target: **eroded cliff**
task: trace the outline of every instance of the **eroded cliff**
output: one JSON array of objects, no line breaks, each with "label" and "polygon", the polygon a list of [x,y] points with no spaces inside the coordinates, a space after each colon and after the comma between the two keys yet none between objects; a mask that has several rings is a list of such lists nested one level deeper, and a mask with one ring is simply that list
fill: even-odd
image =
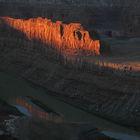
[{"label": "eroded cliff", "polygon": [[54,47],[62,51],[68,49],[73,49],[80,50],[89,51],[96,55],[100,55],[100,42],[99,40],[95,40],[91,38],[89,32],[84,29],[81,25],[80,23],[76,23],[64,24],[60,21],[54,22],[46,18],[36,18],[25,20],[21,19],[17,19],[6,17],[2,17],[2,18],[6,24],[7,24],[13,28],[18,30],[22,32],[31,40],[35,39],[42,42],[43,43],[47,44],[49,46]]},{"label": "eroded cliff", "polygon": [[8,16],[24,18],[41,17],[46,17],[51,19],[54,21],[60,20],[69,23],[76,22],[80,22],[84,27],[88,28],[88,31],[97,29],[100,34],[104,34],[108,36],[108,32],[112,34],[111,36],[116,37],[139,37],[140,35],[140,20],[139,16],[140,10],[140,1],[136,0],[103,0],[49,0],[22,0],[24,1],[18,0],[0,0],[0,16]]}]

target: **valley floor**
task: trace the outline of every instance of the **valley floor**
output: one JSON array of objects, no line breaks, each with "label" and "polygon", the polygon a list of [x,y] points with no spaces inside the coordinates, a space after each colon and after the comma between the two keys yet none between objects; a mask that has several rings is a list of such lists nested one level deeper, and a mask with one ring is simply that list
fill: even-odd
[{"label": "valley floor", "polygon": [[[0,35],[0,70],[2,71],[11,73],[17,76],[21,77],[49,90],[53,95],[66,98],[73,104],[85,110],[115,122],[134,128],[139,129],[140,127],[140,84],[139,71],[135,72],[138,75],[122,75],[122,69],[119,75],[114,73],[114,70],[110,69],[109,71],[100,67],[97,69],[93,66],[89,71],[87,68],[87,64],[83,62],[79,69],[79,62],[78,64],[64,60],[62,56],[59,56],[52,52],[50,53],[47,45],[42,44],[35,41],[28,40],[25,35],[9,27],[5,29],[2,25]],[[139,70],[139,45],[134,43],[135,41],[129,40],[134,44],[135,50],[133,50],[131,45],[120,43],[122,45],[113,45],[112,50],[112,56],[104,58],[108,61],[114,63],[116,62],[125,64],[130,63],[136,64]],[[116,52],[116,48],[119,48]],[[90,59],[91,63],[92,61],[91,57]],[[133,67],[131,71],[133,73]],[[114,42],[112,40],[112,45]],[[122,54],[124,57],[123,59]]]}]

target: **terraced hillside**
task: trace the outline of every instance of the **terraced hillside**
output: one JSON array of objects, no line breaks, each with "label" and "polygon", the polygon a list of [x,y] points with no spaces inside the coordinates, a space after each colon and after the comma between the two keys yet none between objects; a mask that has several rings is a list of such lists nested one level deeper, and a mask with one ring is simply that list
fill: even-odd
[{"label": "terraced hillside", "polygon": [[[139,128],[140,120],[140,81],[139,77],[131,76],[121,76],[115,75],[115,73],[111,68],[110,70],[99,67],[98,68],[93,65],[89,65],[86,63],[81,63],[78,58],[74,61],[69,61],[65,59],[55,51],[49,50],[47,46],[35,40],[28,40],[24,34],[8,26],[4,26],[3,27],[1,23],[0,34],[0,70],[14,74],[22,77],[30,81],[35,84],[39,85],[45,88],[50,91],[52,95],[63,97],[68,102],[88,111],[106,118],[119,123],[132,127]],[[89,66],[90,70],[86,68]]]}]

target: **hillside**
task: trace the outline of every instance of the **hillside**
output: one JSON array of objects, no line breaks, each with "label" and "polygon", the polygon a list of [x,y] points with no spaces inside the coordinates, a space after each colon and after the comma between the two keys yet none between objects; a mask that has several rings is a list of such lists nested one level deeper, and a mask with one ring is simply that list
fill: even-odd
[{"label": "hillside", "polygon": [[27,18],[38,17],[46,17],[51,19],[55,21],[59,20],[67,23],[74,22],[79,22],[90,31],[95,30],[106,35],[110,34],[110,33],[115,37],[138,37],[140,34],[140,14],[139,16],[140,11],[139,9],[140,5],[140,1],[136,0],[135,1],[129,0],[96,0],[79,0],[39,0],[41,1],[35,0],[27,0],[22,1],[18,0],[1,0],[0,3],[0,15],[3,16],[7,16]]},{"label": "hillside", "polygon": [[126,70],[124,72],[121,70],[114,70],[99,66],[94,64],[95,63],[89,64],[76,57],[70,61],[62,56],[57,52],[49,50],[47,45],[42,44],[42,43],[35,40],[29,40],[25,35],[25,34],[7,25],[3,25],[5,26],[1,26],[0,39],[0,70],[14,74],[23,78],[35,84],[45,88],[50,91],[52,95],[58,96],[62,98],[66,98],[68,102],[83,109],[90,112],[101,116],[116,122],[132,127],[139,128],[140,120],[139,116],[140,110],[139,111],[140,89],[140,80],[138,76],[134,76]]},{"label": "hillside", "polygon": [[[84,1],[76,0],[60,0],[36,1],[30,0],[26,1],[16,0],[0,0],[0,28],[0,70],[17,76],[23,78],[37,87],[42,87],[52,95],[60,98],[64,101],[87,111],[115,122],[139,130],[140,128],[140,46],[140,19],[139,14],[140,2],[136,0],[132,2],[132,0],[92,0]],[[101,53],[107,50],[108,53]]]}]

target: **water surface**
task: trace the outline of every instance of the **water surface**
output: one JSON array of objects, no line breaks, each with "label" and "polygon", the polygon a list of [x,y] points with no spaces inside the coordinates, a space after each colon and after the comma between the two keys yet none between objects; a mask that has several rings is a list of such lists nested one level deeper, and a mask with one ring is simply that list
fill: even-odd
[{"label": "water surface", "polygon": [[[82,110],[65,103],[59,100],[55,97],[49,95],[43,90],[39,89],[35,89],[28,83],[22,79],[18,78],[16,78],[13,76],[0,72],[0,97],[17,107],[21,112],[29,116],[33,116],[38,118],[39,119],[53,120],[62,121],[63,117],[64,121],[71,122],[90,123],[92,124],[99,129],[105,134],[112,137],[124,140],[140,140],[140,135],[139,133],[127,128],[108,121],[99,117],[93,115]],[[63,115],[60,117],[51,113],[45,112],[44,110],[32,103],[25,97],[30,96],[38,100],[42,103],[50,108],[59,114]]]}]

